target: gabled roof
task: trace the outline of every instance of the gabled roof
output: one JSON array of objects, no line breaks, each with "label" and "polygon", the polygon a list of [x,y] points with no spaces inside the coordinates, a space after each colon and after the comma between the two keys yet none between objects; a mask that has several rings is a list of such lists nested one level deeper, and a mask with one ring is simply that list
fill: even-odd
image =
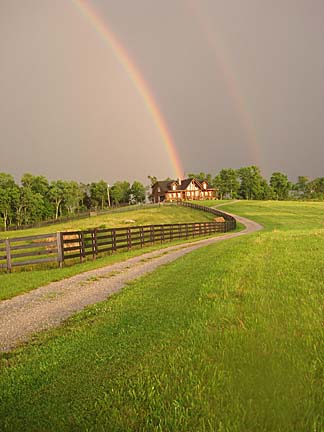
[{"label": "gabled roof", "polygon": [[207,186],[207,189],[212,189],[212,186],[205,180],[201,181],[195,178],[189,178],[191,179],[186,179],[181,181],[181,184],[178,189],[180,190],[184,190],[188,187],[191,182],[192,181],[194,181],[202,190],[203,188],[203,183],[205,182]]},{"label": "gabled roof", "polygon": [[206,181],[208,180],[200,181],[197,179],[190,178],[188,179],[181,180],[181,184],[179,186],[179,182],[174,180],[168,181],[170,180],[162,181],[157,181],[153,186],[153,188],[159,187],[162,193],[173,190],[172,189],[172,184],[176,184],[177,185],[177,189],[175,190],[186,190],[190,183],[193,181],[202,189],[203,189],[203,187],[202,183],[206,182],[207,188],[208,189],[213,189],[211,185]]},{"label": "gabled roof", "polygon": [[191,182],[194,179],[185,179],[181,181],[181,185],[178,186],[178,190],[185,190]]},{"label": "gabled roof", "polygon": [[153,186],[153,188],[158,187],[159,187],[161,192],[166,192],[171,189],[171,184],[175,182],[174,181],[170,181],[166,180],[168,181],[157,181]]}]

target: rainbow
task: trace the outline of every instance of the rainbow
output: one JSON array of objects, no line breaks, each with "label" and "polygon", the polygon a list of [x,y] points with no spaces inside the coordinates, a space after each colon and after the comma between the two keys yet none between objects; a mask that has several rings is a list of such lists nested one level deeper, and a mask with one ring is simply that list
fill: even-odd
[{"label": "rainbow", "polygon": [[156,102],[148,85],[139,71],[134,62],[126,50],[108,27],[107,23],[103,20],[91,4],[86,0],[71,0],[76,7],[92,26],[101,37],[111,48],[117,59],[124,69],[127,75],[134,85],[144,102],[149,113],[158,129],[171,161],[176,177],[183,178],[184,172],[182,165],[170,132]]},{"label": "rainbow", "polygon": [[217,63],[217,67],[221,70],[226,87],[230,96],[233,101],[236,108],[239,120],[245,131],[250,152],[251,163],[259,165],[262,164],[262,158],[260,152],[260,148],[257,130],[246,100],[240,87],[233,68],[221,37],[210,21],[208,14],[204,14],[201,5],[196,0],[185,0],[185,4],[193,14],[194,17],[199,25],[200,30],[204,35],[207,42],[215,57]]}]

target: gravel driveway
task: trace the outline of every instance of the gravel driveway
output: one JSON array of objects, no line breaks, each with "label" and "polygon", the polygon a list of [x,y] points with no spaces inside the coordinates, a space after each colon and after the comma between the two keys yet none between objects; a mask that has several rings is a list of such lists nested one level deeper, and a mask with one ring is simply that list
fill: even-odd
[{"label": "gravel driveway", "polygon": [[58,325],[76,312],[81,310],[86,306],[105,300],[110,295],[120,290],[126,283],[150,272],[162,265],[170,262],[190,252],[206,245],[244,235],[262,229],[261,225],[247,219],[233,215],[239,222],[243,223],[246,227],[242,232],[231,233],[190,243],[165,248],[136,257],[123,262],[110,265],[65,279],[34,290],[28,293],[0,302],[0,351],[9,351],[21,343],[27,341],[35,333]]}]

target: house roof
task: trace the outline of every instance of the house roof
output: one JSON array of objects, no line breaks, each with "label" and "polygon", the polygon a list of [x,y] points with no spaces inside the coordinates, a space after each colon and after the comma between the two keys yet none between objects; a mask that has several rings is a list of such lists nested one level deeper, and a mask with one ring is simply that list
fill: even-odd
[{"label": "house roof", "polygon": [[166,192],[171,189],[171,184],[175,181],[170,181],[166,180],[168,181],[157,181],[154,185],[153,187],[159,187],[161,192]]},{"label": "house roof", "polygon": [[207,189],[213,189],[209,183],[205,180],[204,181],[200,181],[196,179],[188,178],[190,179],[187,179],[181,180],[181,184],[179,186],[179,182],[174,180],[168,181],[170,180],[162,181],[158,181],[154,184],[153,188],[158,187],[160,188],[160,192],[164,193],[165,192],[170,191],[172,188],[172,184],[177,184],[177,189],[175,190],[186,190],[189,185],[192,181],[193,180],[197,183],[200,188],[203,189],[202,184],[205,181],[207,185]]},{"label": "house roof", "polygon": [[180,190],[184,190],[188,187],[192,180],[194,180],[198,185],[201,189],[203,189],[203,185],[201,185],[205,182],[207,186],[207,189],[213,189],[211,185],[205,180],[201,181],[195,178],[196,179],[189,178],[191,179],[186,179],[181,181],[181,184],[178,189]]},{"label": "house roof", "polygon": [[191,182],[194,179],[185,179],[181,181],[181,185],[178,186],[178,190],[185,190]]}]

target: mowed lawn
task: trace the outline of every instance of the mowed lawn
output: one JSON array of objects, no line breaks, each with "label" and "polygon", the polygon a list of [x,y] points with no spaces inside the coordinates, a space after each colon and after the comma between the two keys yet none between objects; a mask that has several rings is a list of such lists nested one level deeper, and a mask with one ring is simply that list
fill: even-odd
[{"label": "mowed lawn", "polygon": [[0,378],[0,430],[7,431],[254,431],[307,431],[320,432],[324,430],[324,300],[324,203],[239,202],[223,208],[264,223],[265,231],[202,248],[130,284],[119,294],[74,316],[62,327],[34,338],[33,342],[11,353],[2,354]]},{"label": "mowed lawn", "polygon": [[[110,228],[130,226],[158,224],[179,223],[201,222],[213,220],[214,215],[188,208],[173,205],[162,206],[153,207],[141,207],[135,210],[126,211],[122,208],[120,212],[113,212],[97,216],[90,217],[82,219],[78,219],[67,222],[55,224],[38,228],[33,228],[24,230],[0,232],[0,239],[37,235],[63,231],[84,230],[97,227],[106,228]],[[210,201],[215,206],[219,201]]]},{"label": "mowed lawn", "polygon": [[[212,221],[215,216],[209,213],[179,206],[161,206],[159,207],[143,207],[143,209],[111,214],[103,215],[45,227],[13,232],[0,233],[0,238],[9,237],[18,237],[41,234],[59,231],[72,230],[78,230],[103,226],[112,227],[158,224],[199,222]],[[28,267],[16,267],[12,274],[7,274],[4,270],[0,272],[0,301],[4,300],[47,284],[51,282],[63,279],[72,276],[76,274],[124,260],[162,247],[159,243],[155,245],[146,247],[105,256],[95,261],[88,260],[86,263],[80,264],[76,262],[67,262],[63,269],[59,269],[56,264]],[[184,240],[171,242],[172,244],[183,243]],[[165,242],[164,247],[170,246],[170,243]]]}]

